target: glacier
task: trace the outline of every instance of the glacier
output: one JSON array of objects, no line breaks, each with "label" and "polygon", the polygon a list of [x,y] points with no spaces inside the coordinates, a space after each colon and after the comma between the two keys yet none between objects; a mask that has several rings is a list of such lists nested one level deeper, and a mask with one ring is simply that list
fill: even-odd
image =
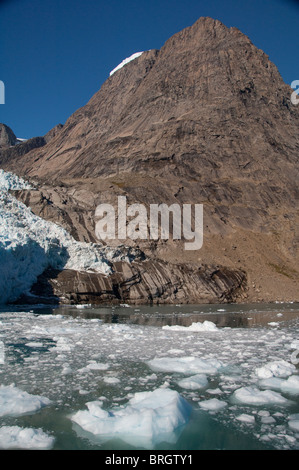
[{"label": "glacier", "polygon": [[11,173],[0,170],[0,270],[1,274],[0,281],[0,305],[15,301],[23,294],[28,293],[40,274],[50,267],[57,270],[69,269],[78,271],[93,272],[109,275],[112,271],[112,261],[130,261],[134,255],[122,247],[112,248],[98,244],[78,242],[62,227],[54,223],[47,221],[36,215],[28,207],[13,196],[13,191],[25,189],[35,190],[32,186],[21,178]]}]

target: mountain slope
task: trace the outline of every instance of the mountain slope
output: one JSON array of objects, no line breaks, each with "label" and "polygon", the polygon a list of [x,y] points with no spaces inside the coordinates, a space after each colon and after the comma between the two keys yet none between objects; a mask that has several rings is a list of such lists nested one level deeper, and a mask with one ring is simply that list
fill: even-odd
[{"label": "mountain slope", "polygon": [[[298,300],[299,275],[298,271],[299,225],[298,199],[299,109],[290,102],[292,89],[284,83],[276,67],[264,52],[255,47],[249,39],[235,28],[228,28],[219,21],[201,17],[195,24],[174,35],[160,50],[147,51],[114,73],[84,107],[75,112],[46,145],[22,155],[0,160],[0,167],[39,181],[40,193],[20,192],[19,197],[39,215],[63,225],[80,241],[95,241],[94,210],[100,202],[115,203],[118,195],[126,195],[130,204],[139,202],[147,206],[152,203],[204,204],[204,246],[199,252],[186,253],[181,242],[138,240],[138,244],[151,258],[173,263],[191,263],[195,266],[221,266],[245,271],[248,283],[248,300]],[[132,240],[125,240],[127,244],[137,245]]]}]

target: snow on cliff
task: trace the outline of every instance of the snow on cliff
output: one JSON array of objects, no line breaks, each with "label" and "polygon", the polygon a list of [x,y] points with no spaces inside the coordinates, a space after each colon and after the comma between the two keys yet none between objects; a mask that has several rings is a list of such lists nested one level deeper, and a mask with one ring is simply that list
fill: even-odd
[{"label": "snow on cliff", "polygon": [[0,170],[0,299],[0,304],[2,304],[16,300],[22,293],[26,293],[44,270],[50,267],[57,269],[69,269],[107,274],[111,273],[111,261],[123,260],[130,261],[131,254],[127,254],[126,250],[119,248],[114,249],[91,243],[83,243],[75,241],[66,230],[33,214],[30,208],[13,197],[9,190],[30,189],[30,185],[22,179],[11,173]]},{"label": "snow on cliff", "polygon": [[142,55],[143,52],[139,52],[135,53],[129,57],[125,59],[114,69],[110,72],[110,76],[112,76],[116,71],[120,69],[125,65],[135,59]]}]

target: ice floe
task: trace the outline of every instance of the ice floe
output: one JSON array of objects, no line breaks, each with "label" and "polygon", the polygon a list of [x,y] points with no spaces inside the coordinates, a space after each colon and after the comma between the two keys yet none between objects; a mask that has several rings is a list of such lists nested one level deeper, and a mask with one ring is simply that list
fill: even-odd
[{"label": "ice floe", "polygon": [[178,381],[178,385],[182,388],[193,390],[195,390],[203,388],[207,386],[208,384],[208,380],[206,375],[204,374],[198,374],[187,378],[182,379]]},{"label": "ice floe", "polygon": [[185,357],[180,357],[176,358],[170,357],[166,357],[156,358],[148,362],[148,364],[154,371],[175,372],[180,372],[186,374],[216,374],[223,365],[219,360],[215,359],[204,359],[192,356]]},{"label": "ice floe", "polygon": [[51,403],[49,399],[45,397],[36,395],[32,395],[16,387],[13,384],[9,386],[0,385],[0,416],[14,416],[29,413],[35,412],[39,410],[43,407],[48,405]]},{"label": "ice floe", "polygon": [[288,400],[280,394],[270,390],[265,390],[261,391],[256,387],[242,387],[238,389],[233,393],[233,399],[241,403],[251,405],[286,405],[288,402]]},{"label": "ice floe", "polygon": [[191,411],[191,407],[185,399],[180,396],[178,392],[165,388],[161,388],[150,392],[145,392],[135,393],[126,405],[118,408],[108,410],[104,410],[101,401],[91,402],[86,403],[88,410],[79,411],[71,417],[72,421],[76,423],[85,430],[99,437],[104,438],[119,437],[129,444],[141,446],[145,448],[149,448],[163,441],[174,442],[174,432],[179,428],[188,422]]},{"label": "ice floe", "polygon": [[[298,326],[295,321],[289,328],[285,326],[276,330],[262,327],[252,328],[221,328],[221,333],[207,330],[202,334],[170,331],[159,326],[148,326],[143,323],[143,309],[140,310],[141,325],[132,323],[129,315],[127,324],[106,322],[88,317],[102,310],[91,307],[86,318],[73,309],[57,308],[53,314],[38,314],[38,308],[31,311],[1,311],[0,321],[3,362],[0,366],[0,382],[5,398],[0,401],[0,426],[11,424],[31,429],[30,421],[24,422],[27,413],[34,413],[35,427],[51,433],[54,420],[50,419],[51,412],[58,413],[61,423],[68,415],[75,416],[79,409],[85,421],[80,423],[73,421],[74,431],[71,439],[82,439],[96,446],[108,446],[123,441],[123,445],[147,447],[162,446],[162,432],[137,439],[134,421],[127,422],[133,428],[121,436],[116,427],[134,410],[134,416],[145,423],[148,415],[154,429],[162,429],[163,421],[162,414],[151,405],[162,401],[165,389],[176,392],[193,410],[185,424],[170,433],[167,438],[175,448],[182,445],[184,432],[201,431],[200,417],[210,416],[218,433],[217,422],[233,432],[245,429],[260,442],[268,446],[282,449],[299,448],[298,439],[299,406],[298,397],[298,367],[294,370],[290,361],[292,350],[289,345],[297,345]],[[99,417],[107,418],[112,434],[95,434],[89,429],[90,419],[96,426],[104,424]],[[135,406],[132,400],[144,392],[149,393],[150,411],[145,406],[146,401]],[[42,403],[38,400],[35,407],[24,406],[23,390],[27,390],[29,403],[36,397],[47,397]],[[118,308],[112,307],[107,318],[116,319]],[[169,413],[172,417],[178,410],[169,403]],[[18,411],[14,416],[3,414],[6,409]],[[254,426],[249,425],[252,419],[243,415],[255,416]],[[85,409],[85,403],[94,403],[90,406]],[[47,400],[51,400],[48,413]],[[8,397],[13,401],[7,406]],[[108,314],[106,307],[103,315]]]},{"label": "ice floe", "polygon": [[257,368],[255,372],[256,372],[257,376],[262,379],[266,379],[272,377],[286,377],[292,374],[296,371],[296,367],[292,364],[286,361],[282,360],[278,361],[273,361],[266,364],[261,367]]},{"label": "ice floe", "polygon": [[275,377],[270,377],[270,378],[259,381],[259,386],[263,388],[268,388],[281,391],[283,393],[287,393],[293,395],[299,395],[299,376],[297,375],[293,375],[288,377],[288,379],[284,379]]},{"label": "ice floe", "polygon": [[164,330],[179,331],[193,332],[212,331],[220,331],[215,324],[215,323],[205,320],[207,321],[201,322],[194,322],[189,326],[188,327],[176,325],[170,326],[166,325],[162,327]]},{"label": "ice floe", "polygon": [[227,403],[225,401],[217,399],[218,398],[213,398],[211,399],[206,400],[199,402],[199,404],[200,408],[210,411],[218,411],[226,407],[227,405]]},{"label": "ice floe", "polygon": [[55,439],[54,437],[44,432],[42,429],[24,428],[17,426],[2,426],[0,429],[0,449],[17,449],[44,450],[48,450],[52,448],[54,443]]}]

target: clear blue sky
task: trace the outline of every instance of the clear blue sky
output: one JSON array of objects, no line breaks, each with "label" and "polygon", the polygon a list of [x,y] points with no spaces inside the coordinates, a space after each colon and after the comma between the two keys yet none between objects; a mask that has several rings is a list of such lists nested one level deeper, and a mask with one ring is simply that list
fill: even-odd
[{"label": "clear blue sky", "polygon": [[160,49],[170,36],[195,22],[200,16],[208,16],[221,21],[228,27],[235,26],[248,36],[256,46],[264,50],[278,68],[285,82],[289,84],[294,80],[299,80],[299,1],[292,0],[138,0],[0,0],[0,78],[5,84],[5,104],[0,104],[0,121],[10,126],[18,137],[25,138],[42,135],[59,123],[64,123],[74,111],[85,104],[109,76],[109,72],[125,58],[136,52],[155,48]]}]

